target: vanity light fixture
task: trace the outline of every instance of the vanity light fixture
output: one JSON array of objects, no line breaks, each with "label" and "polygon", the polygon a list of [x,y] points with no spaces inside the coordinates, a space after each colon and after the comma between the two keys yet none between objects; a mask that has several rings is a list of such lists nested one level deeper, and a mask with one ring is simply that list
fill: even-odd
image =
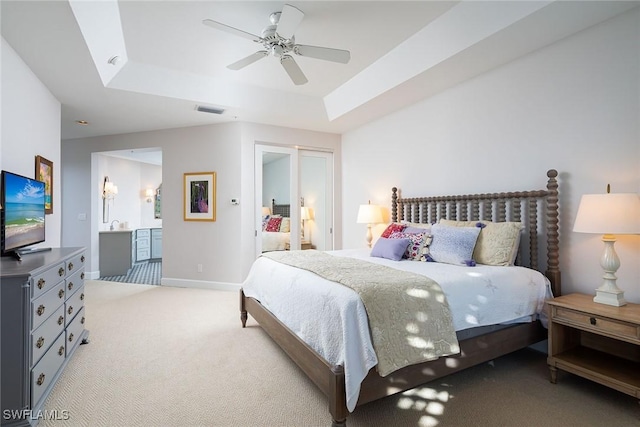
[{"label": "vanity light fixture", "polygon": [[148,187],[145,191],[145,195],[147,203],[151,203],[153,201],[154,191],[153,189],[149,188]]}]

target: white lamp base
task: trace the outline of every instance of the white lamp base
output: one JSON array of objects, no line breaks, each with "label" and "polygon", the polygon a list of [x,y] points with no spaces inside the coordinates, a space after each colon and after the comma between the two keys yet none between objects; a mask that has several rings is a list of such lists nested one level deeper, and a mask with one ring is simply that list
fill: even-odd
[{"label": "white lamp base", "polygon": [[600,260],[600,264],[604,271],[603,279],[603,283],[600,287],[596,289],[596,295],[593,302],[615,306],[623,306],[627,303],[624,297],[624,292],[618,288],[616,282],[617,278],[615,274],[620,266],[620,262],[614,247],[615,237],[611,235],[604,235],[602,239],[605,245],[605,249]]},{"label": "white lamp base", "polygon": [[614,291],[596,289],[596,295],[593,300],[594,302],[613,306],[623,306],[627,304],[627,302],[624,297],[624,291],[620,290]]}]

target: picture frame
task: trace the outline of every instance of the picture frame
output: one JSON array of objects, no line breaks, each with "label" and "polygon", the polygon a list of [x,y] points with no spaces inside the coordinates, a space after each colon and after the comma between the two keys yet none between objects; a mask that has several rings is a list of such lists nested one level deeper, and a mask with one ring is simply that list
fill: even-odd
[{"label": "picture frame", "polygon": [[184,194],[183,205],[184,221],[216,221],[216,172],[190,172],[184,174],[183,182]]},{"label": "picture frame", "polygon": [[53,162],[39,155],[37,155],[35,159],[35,179],[45,183],[45,214],[53,214]]}]

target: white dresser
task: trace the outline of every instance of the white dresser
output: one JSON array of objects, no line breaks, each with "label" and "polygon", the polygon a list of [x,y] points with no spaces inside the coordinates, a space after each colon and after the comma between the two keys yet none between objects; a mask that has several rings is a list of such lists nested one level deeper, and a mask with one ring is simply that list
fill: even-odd
[{"label": "white dresser", "polygon": [[1,425],[6,426],[34,426],[42,417],[42,405],[80,343],[87,342],[88,332],[85,328],[84,289],[84,276],[85,254],[84,248],[58,248],[48,251],[23,255],[21,262],[11,258],[2,257],[0,278],[1,306],[1,378],[2,412]]}]

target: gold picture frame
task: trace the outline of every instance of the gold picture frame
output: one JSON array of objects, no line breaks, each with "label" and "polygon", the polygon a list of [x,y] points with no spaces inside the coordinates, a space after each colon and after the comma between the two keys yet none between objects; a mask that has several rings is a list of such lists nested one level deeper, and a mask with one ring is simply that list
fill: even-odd
[{"label": "gold picture frame", "polygon": [[41,156],[37,155],[35,159],[35,179],[44,182],[45,186],[45,214],[53,214],[53,162],[52,162]]},{"label": "gold picture frame", "polygon": [[183,203],[184,221],[216,221],[216,172],[201,172],[195,173],[191,172],[189,173],[184,173],[183,184],[184,182],[184,196]]}]

